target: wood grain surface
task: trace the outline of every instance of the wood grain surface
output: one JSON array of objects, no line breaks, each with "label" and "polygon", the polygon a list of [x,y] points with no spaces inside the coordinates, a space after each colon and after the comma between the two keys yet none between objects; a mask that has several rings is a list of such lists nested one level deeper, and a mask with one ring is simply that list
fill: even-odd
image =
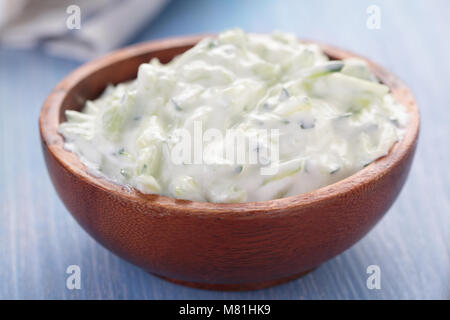
[{"label": "wood grain surface", "polygon": [[[278,29],[295,32],[298,36],[336,45],[364,55],[383,65],[404,80],[413,91],[421,109],[422,125],[420,141],[410,176],[398,200],[379,224],[366,237],[353,247],[302,278],[273,288],[244,292],[211,292],[179,286],[151,275],[115,256],[98,244],[79,227],[61,203],[48,178],[40,148],[37,120],[41,104],[54,85],[80,63],[72,61],[49,57],[35,51],[23,51],[0,48],[0,298],[54,299],[240,299],[362,299],[449,298],[450,200],[449,146],[450,128],[448,83],[450,43],[443,40],[450,29],[450,2],[433,0],[433,5],[423,1],[402,1],[356,1],[173,1],[156,21],[152,22],[133,42],[182,34],[216,32],[235,26],[243,27],[246,31],[265,32]],[[80,265],[82,274],[82,290],[67,290],[66,285],[66,268],[70,265]],[[377,4],[381,11],[381,30],[371,30],[366,27],[366,9],[371,4]],[[381,272],[381,290],[369,290],[366,285],[368,265],[379,265]]]}]

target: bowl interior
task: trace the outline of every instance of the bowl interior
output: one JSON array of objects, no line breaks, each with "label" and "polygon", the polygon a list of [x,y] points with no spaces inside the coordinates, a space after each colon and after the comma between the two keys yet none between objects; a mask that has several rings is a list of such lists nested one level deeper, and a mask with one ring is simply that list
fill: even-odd
[{"label": "bowl interior", "polygon": [[89,175],[80,160],[73,154],[63,148],[64,141],[61,135],[57,132],[57,128],[61,122],[65,120],[64,112],[69,109],[76,110],[81,110],[86,101],[97,98],[109,84],[115,84],[136,78],[139,65],[156,57],[163,63],[167,63],[174,57],[194,46],[203,36],[192,36],[165,40],[141,44],[123,49],[84,65],[73,72],[58,84],[44,104],[40,118],[41,134],[45,143],[53,155],[66,169],[70,170],[91,183],[118,195],[130,198],[137,201],[151,201],[153,205],[162,206],[176,211],[183,212],[189,207],[195,208],[197,212],[206,213],[240,213],[273,212],[300,205],[309,204],[350,191],[357,185],[368,183],[394,166],[404,158],[406,153],[415,146],[419,129],[419,112],[412,94],[408,88],[397,78],[383,68],[367,59],[346,51],[322,44],[318,44],[330,58],[338,60],[351,57],[361,58],[368,62],[375,75],[390,88],[393,96],[406,107],[411,117],[403,139],[394,145],[388,155],[377,160],[365,168],[350,176],[333,184],[304,194],[273,200],[232,204],[203,203],[175,199],[157,195],[145,195],[135,190],[130,190],[100,178]]}]

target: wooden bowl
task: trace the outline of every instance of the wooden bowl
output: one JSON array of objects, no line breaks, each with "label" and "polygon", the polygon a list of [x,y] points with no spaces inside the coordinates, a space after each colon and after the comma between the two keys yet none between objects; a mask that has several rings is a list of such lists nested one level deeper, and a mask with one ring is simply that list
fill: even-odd
[{"label": "wooden bowl", "polygon": [[[404,138],[393,146],[389,154],[344,180],[308,193],[275,200],[236,204],[219,204],[194,202],[155,195],[145,195],[135,190],[130,190],[89,174],[76,155],[65,150],[63,137],[57,132],[58,125],[65,119],[64,111],[68,109],[80,110],[87,99],[95,99],[109,83],[116,84],[136,77],[138,66],[156,56],[164,63],[196,44],[203,36],[191,36],[145,43],[122,49],[78,68],[59,83],[50,94],[44,103],[39,120],[43,151],[50,176],[56,190],[69,211],[82,227],[104,246],[121,257],[157,275],[182,284],[208,289],[235,290],[257,289],[283,282],[303,274],[348,248],[366,234],[386,212],[398,195],[408,174],[415,150],[419,129],[419,112],[410,90],[393,75],[379,66],[369,61],[372,70],[391,90],[396,99],[407,107],[410,117]],[[320,46],[333,59],[342,59],[356,55],[325,45]]]}]

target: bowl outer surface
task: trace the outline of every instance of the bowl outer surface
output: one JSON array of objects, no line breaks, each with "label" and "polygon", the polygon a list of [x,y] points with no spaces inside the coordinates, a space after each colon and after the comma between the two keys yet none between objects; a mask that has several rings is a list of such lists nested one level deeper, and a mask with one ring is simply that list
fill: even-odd
[{"label": "bowl outer surface", "polygon": [[[408,128],[402,141],[393,146],[389,154],[348,178],[310,193],[271,201],[237,204],[200,203],[154,195],[146,195],[89,175],[77,157],[63,148],[64,140],[57,130],[59,123],[64,120],[64,111],[68,109],[80,109],[87,99],[95,99],[109,83],[119,83],[136,77],[138,66],[156,56],[165,63],[194,45],[202,36],[194,36],[150,42],[123,49],[80,67],[59,83],[45,101],[40,117],[40,129],[44,156],[51,179],[58,194],[70,212],[83,228],[104,246],[125,259],[155,274],[180,280],[200,283],[233,284],[265,282],[291,276],[311,269],[348,248],[368,232],[390,207],[400,191],[407,177],[416,146],[419,128],[419,113],[413,97],[408,88],[389,72],[369,61],[373,72],[389,87],[396,99],[406,106],[411,115]],[[340,59],[356,55],[325,45],[320,45],[331,58]]]}]

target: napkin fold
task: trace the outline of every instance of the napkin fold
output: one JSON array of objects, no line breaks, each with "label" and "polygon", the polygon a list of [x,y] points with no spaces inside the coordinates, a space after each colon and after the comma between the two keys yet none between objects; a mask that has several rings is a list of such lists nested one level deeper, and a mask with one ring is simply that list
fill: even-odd
[{"label": "napkin fold", "polygon": [[[31,48],[38,47],[51,54],[81,60],[91,59],[110,51],[124,44],[153,19],[163,8],[167,4],[168,0],[53,0],[0,0],[0,45],[18,48]],[[80,22],[79,27],[75,24],[77,12],[79,12]]]}]

